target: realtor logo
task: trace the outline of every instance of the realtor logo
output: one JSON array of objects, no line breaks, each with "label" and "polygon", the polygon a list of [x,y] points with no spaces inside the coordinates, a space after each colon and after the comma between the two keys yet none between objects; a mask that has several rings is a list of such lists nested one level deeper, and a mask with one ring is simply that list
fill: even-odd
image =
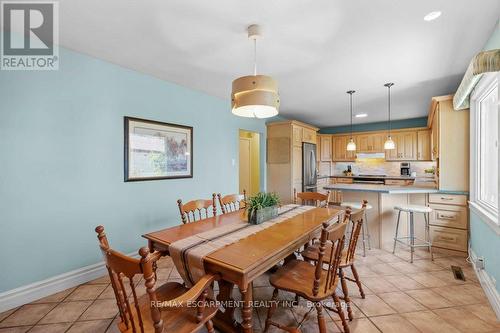
[{"label": "realtor logo", "polygon": [[33,2],[13,1],[1,1],[1,7],[0,16],[2,32],[1,37],[0,70],[57,70],[59,65],[58,34],[58,3],[54,1]]}]

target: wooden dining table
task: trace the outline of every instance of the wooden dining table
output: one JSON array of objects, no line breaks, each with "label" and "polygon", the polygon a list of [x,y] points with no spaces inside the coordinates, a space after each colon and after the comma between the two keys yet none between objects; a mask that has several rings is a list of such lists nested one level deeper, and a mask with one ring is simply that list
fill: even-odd
[{"label": "wooden dining table", "polygon": [[[337,208],[314,208],[226,246],[207,255],[202,259],[206,273],[220,274],[218,301],[222,304],[235,304],[232,293],[236,284],[242,295],[242,323],[235,321],[234,312],[235,308],[229,306],[220,311],[214,319],[215,326],[222,332],[253,332],[252,321],[253,281],[283,260],[289,260],[293,257],[296,250],[318,235],[323,224],[330,223],[344,212]],[[162,252],[165,256],[169,254],[169,246],[176,241],[229,224],[240,223],[247,223],[246,211],[242,210],[176,226],[143,235],[148,241],[150,249]]]}]

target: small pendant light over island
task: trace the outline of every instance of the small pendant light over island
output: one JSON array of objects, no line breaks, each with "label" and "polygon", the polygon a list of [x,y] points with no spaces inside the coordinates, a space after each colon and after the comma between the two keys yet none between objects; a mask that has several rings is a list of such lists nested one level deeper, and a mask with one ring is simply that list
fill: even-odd
[{"label": "small pendant light over island", "polygon": [[354,90],[350,90],[346,93],[350,95],[350,139],[347,145],[347,151],[356,151],[356,144],[353,139],[353,107],[352,96],[355,92]]},{"label": "small pendant light over island", "polygon": [[395,144],[391,136],[391,87],[395,84],[393,83],[387,83],[383,85],[388,88],[388,135],[387,139],[384,144],[384,149],[386,150],[390,150],[395,149]]}]

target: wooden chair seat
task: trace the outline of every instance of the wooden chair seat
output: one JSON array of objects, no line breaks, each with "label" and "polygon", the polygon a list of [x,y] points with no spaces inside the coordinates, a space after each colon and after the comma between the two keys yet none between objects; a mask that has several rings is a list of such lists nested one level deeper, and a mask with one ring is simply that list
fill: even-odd
[{"label": "wooden chair seat", "polygon": [[[197,321],[196,317],[197,311],[197,307],[185,307],[169,308],[161,311],[161,318],[163,321],[163,332],[189,333],[198,331],[205,326],[206,322],[214,317],[218,310],[214,302],[207,302],[207,306],[204,307],[203,315],[201,320]],[[156,289],[156,294],[159,301],[169,301],[181,296],[190,290],[181,284],[176,282],[167,282]],[[140,311],[144,314],[149,313],[150,305],[150,299],[147,294],[138,298],[138,303]],[[143,315],[144,332],[154,332],[154,324],[150,315]],[[132,327],[127,328],[123,321],[118,324],[121,333],[133,333]],[[131,312],[135,322],[139,322],[137,318],[137,311],[132,307]]]},{"label": "wooden chair seat", "polygon": [[[292,260],[272,274],[270,278],[270,284],[276,288],[294,293],[311,301],[320,301],[331,296],[331,288],[336,288],[339,279],[335,279],[334,286],[335,287],[325,288],[327,281],[325,278],[321,279],[318,293],[314,296],[311,281],[314,281],[315,275],[316,267],[306,262],[299,260]],[[324,293],[326,289],[328,293]]]}]

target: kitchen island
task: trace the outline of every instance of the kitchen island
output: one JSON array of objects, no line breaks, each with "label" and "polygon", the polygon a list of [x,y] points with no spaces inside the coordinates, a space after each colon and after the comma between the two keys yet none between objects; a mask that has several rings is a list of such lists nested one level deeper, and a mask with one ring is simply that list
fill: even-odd
[{"label": "kitchen island", "polygon": [[[450,191],[442,191],[438,189],[430,183],[414,184],[416,185],[402,186],[397,186],[374,184],[330,184],[323,187],[325,190],[342,192],[342,202],[360,202],[365,199],[374,207],[367,211],[367,215],[368,225],[371,236],[371,245],[375,248],[382,248],[388,250],[392,250],[393,242],[397,219],[397,212],[393,206],[404,204],[429,206],[429,195],[431,195],[439,200],[447,200],[458,195],[463,196],[468,194],[464,192]],[[421,239],[425,239],[425,223],[423,214],[414,214],[416,236]],[[404,236],[408,235],[408,215],[402,212],[399,235]]]}]

